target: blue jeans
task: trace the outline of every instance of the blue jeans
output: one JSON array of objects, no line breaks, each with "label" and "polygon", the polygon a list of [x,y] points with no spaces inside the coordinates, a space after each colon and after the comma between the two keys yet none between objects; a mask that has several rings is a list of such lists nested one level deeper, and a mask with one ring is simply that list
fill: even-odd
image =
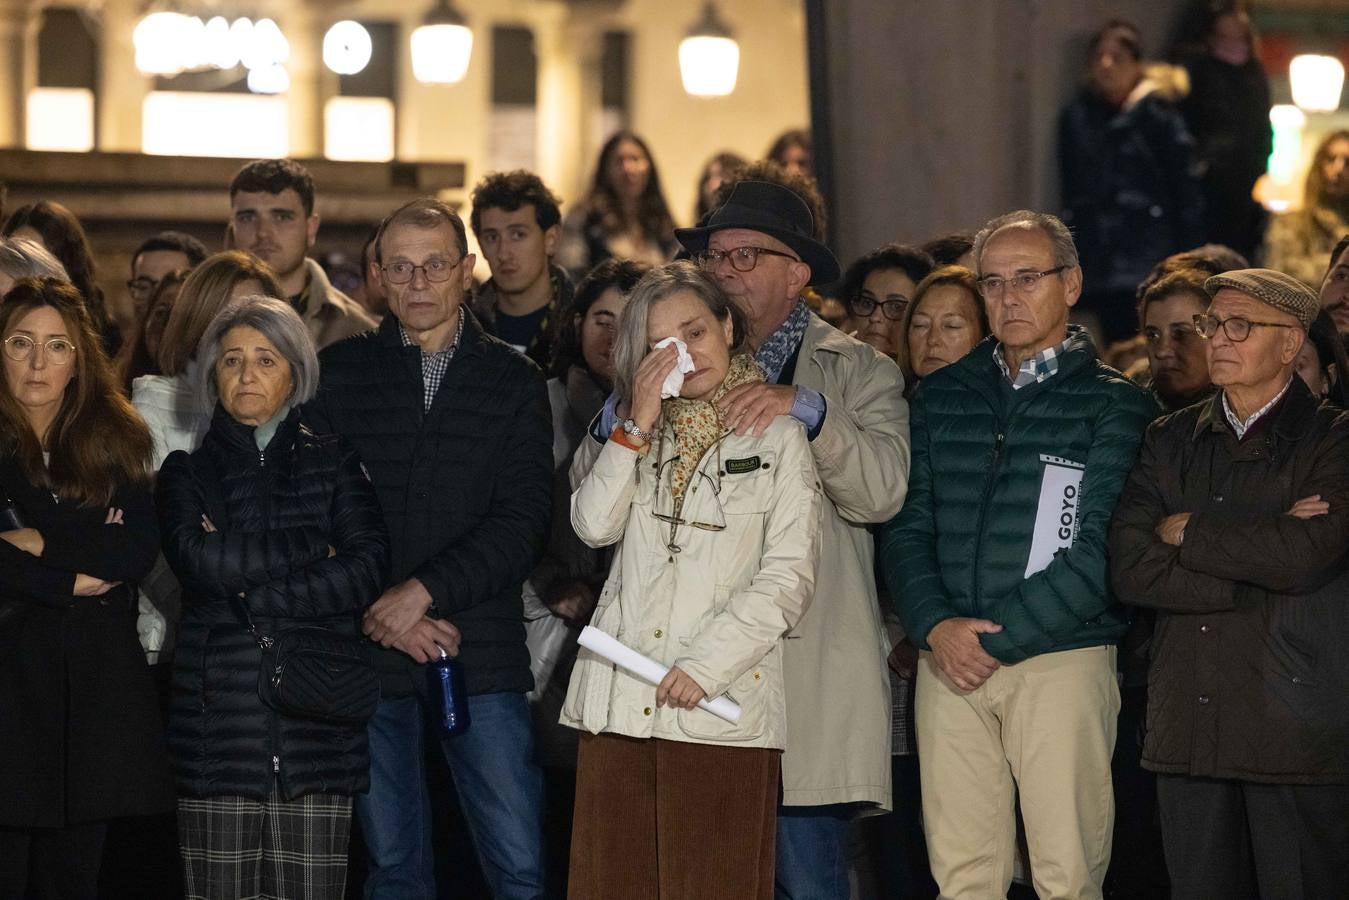
[{"label": "blue jeans", "polygon": [[541,771],[535,760],[532,721],[526,697],[520,693],[491,693],[469,697],[470,726],[464,733],[440,741],[452,774],[466,822],[473,837],[483,874],[496,900],[538,900],[545,895],[542,828],[543,784]]},{"label": "blue jeans", "polygon": [[370,866],[363,893],[366,900],[434,900],[436,895],[431,842],[430,804],[426,783],[423,751],[423,710],[417,697],[382,699],[368,727],[371,784],[368,792],[354,797],[354,810],[369,852]]},{"label": "blue jeans", "polygon": [[780,806],[777,822],[776,876],[775,900],[850,900],[846,843],[853,810],[847,803],[821,806],[793,807]]}]

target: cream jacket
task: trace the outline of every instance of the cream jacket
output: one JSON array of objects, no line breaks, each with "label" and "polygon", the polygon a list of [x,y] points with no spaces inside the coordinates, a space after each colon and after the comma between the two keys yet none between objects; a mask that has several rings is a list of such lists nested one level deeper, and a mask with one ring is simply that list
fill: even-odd
[{"label": "cream jacket", "polygon": [[822,496],[803,427],[792,419],[777,419],[762,437],[727,435],[706,452],[689,484],[679,523],[674,521],[669,482],[675,441],[668,427],[644,454],[614,442],[585,441],[575,464],[586,473],[572,497],[572,522],[580,539],[597,548],[621,541],[591,623],[636,650],[667,665],[678,665],[712,697],[724,694],[740,704],[743,718],[735,726],[701,709],[681,710],[655,706],[655,688],[583,649],[579,654],[561,717],[563,724],[585,730],[690,742],[783,749],[787,743],[787,710],[783,671],[784,636],[800,620],[812,598],[819,552]]},{"label": "cream jacket", "polygon": [[886,657],[890,649],[875,592],[874,539],[869,524],[886,522],[898,511],[906,495],[910,460],[909,424],[901,371],[892,360],[812,315],[800,349],[794,382],[822,393],[827,405],[825,420],[810,447],[825,495],[821,550],[814,604],[784,642],[788,713],[788,741],[782,769],[784,804],[791,807],[860,802],[890,809],[890,692]]}]

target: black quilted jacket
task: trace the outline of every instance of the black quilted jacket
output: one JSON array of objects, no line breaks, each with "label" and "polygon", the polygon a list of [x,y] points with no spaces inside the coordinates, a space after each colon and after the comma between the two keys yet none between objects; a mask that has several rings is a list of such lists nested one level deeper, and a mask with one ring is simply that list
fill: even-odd
[{"label": "black quilted jacket", "polygon": [[[450,620],[462,634],[460,657],[470,694],[531,690],[533,683],[523,624],[522,584],[538,561],[550,523],[552,471],[552,425],[544,381],[537,367],[510,347],[484,333],[476,318],[467,309],[461,344],[448,367],[429,411],[424,413],[420,350],[402,344],[398,319],[387,316],[380,329],[332,345],[321,354],[322,376],[318,397],[304,408],[305,421],[317,432],[339,433],[357,448],[378,493],[392,545],[391,584],[417,577],[434,599],[432,614]],[[398,650],[380,650],[378,658],[385,673],[384,694],[410,693],[426,684],[413,660]]]},{"label": "black quilted jacket", "polygon": [[[254,622],[264,634],[297,624],[324,625],[342,633],[357,635],[358,614],[378,596],[388,555],[388,541],[374,492],[353,449],[335,436],[316,436],[301,426],[296,411],[285,420],[262,453],[255,447],[254,428],[238,424],[218,407],[210,429],[196,453],[173,452],[158,475],[157,498],[165,556],[183,585],[183,621],[176,655],[168,740],[180,793],[195,797],[234,795],[263,800],[275,775],[287,800],[313,793],[352,795],[368,788],[367,729],[288,718],[266,707],[257,695],[260,649],[233,612],[227,598],[242,591]],[[218,532],[205,532],[201,516],[208,515]]]}]

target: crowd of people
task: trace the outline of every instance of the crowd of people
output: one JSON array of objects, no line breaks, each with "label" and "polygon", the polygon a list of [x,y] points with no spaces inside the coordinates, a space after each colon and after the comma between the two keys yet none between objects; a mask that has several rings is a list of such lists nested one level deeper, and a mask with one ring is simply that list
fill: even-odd
[{"label": "crowd of people", "polygon": [[[0,898],[94,898],[110,866],[142,872],[135,896],[342,898],[355,872],[365,898],[435,898],[444,803],[455,807],[486,893],[496,898],[987,898],[1032,891],[1042,897],[1349,897],[1349,606],[1349,359],[1349,134],[1331,133],[1314,156],[1304,209],[1275,219],[1262,243],[1239,126],[1216,120],[1210,98],[1172,95],[1144,67],[1137,28],[1113,20],[1090,43],[1088,86],[1063,115],[1064,214],[1015,210],[966,231],[874,248],[843,268],[828,244],[807,133],[789,131],[760,162],[720,153],[703,170],[695,225],[676,229],[647,142],[625,130],[604,144],[589,193],[569,209],[533,172],[490,172],[472,190],[468,223],[444,200],[417,198],[388,213],[367,242],[352,300],[312,257],[320,229],[312,177],[294,160],[252,161],[229,184],[228,247],[216,253],[181,231],[149,236],[130,261],[131,328],[118,328],[95,284],[92,252],[74,213],[48,200],[9,211],[0,240],[0,719]],[[1234,3],[1216,4],[1187,51],[1193,91],[1259,88],[1249,23]],[[167,883],[153,886],[149,859],[111,860],[118,831],[158,816],[176,835]],[[587,625],[657,663],[658,679],[577,643]],[[444,731],[440,675],[451,658],[462,676],[458,727]],[[475,284],[470,228],[492,277]],[[430,774],[439,765],[453,778],[448,798]]]}]

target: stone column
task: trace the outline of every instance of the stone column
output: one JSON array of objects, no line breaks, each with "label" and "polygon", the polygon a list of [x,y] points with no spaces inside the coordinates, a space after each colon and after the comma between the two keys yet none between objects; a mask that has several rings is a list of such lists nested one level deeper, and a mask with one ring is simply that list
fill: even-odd
[{"label": "stone column", "polygon": [[139,152],[142,148],[142,117],[144,100],[153,87],[153,80],[144,76],[136,69],[133,34],[140,17],[141,7],[137,0],[104,0],[102,6],[99,84],[96,93],[96,147],[103,152]]},{"label": "stone column", "polygon": [[544,181],[569,205],[583,194],[595,148],[591,146],[594,119],[601,105],[600,65],[603,43],[603,18],[574,11],[564,4],[540,4],[535,26],[535,45],[538,62],[537,114],[538,118],[536,158],[539,172]]},{"label": "stone column", "polygon": [[41,4],[24,2],[24,0],[0,0],[0,147],[22,148],[25,143],[25,111],[27,94],[36,84],[37,59],[36,54],[36,42],[41,20]]}]

